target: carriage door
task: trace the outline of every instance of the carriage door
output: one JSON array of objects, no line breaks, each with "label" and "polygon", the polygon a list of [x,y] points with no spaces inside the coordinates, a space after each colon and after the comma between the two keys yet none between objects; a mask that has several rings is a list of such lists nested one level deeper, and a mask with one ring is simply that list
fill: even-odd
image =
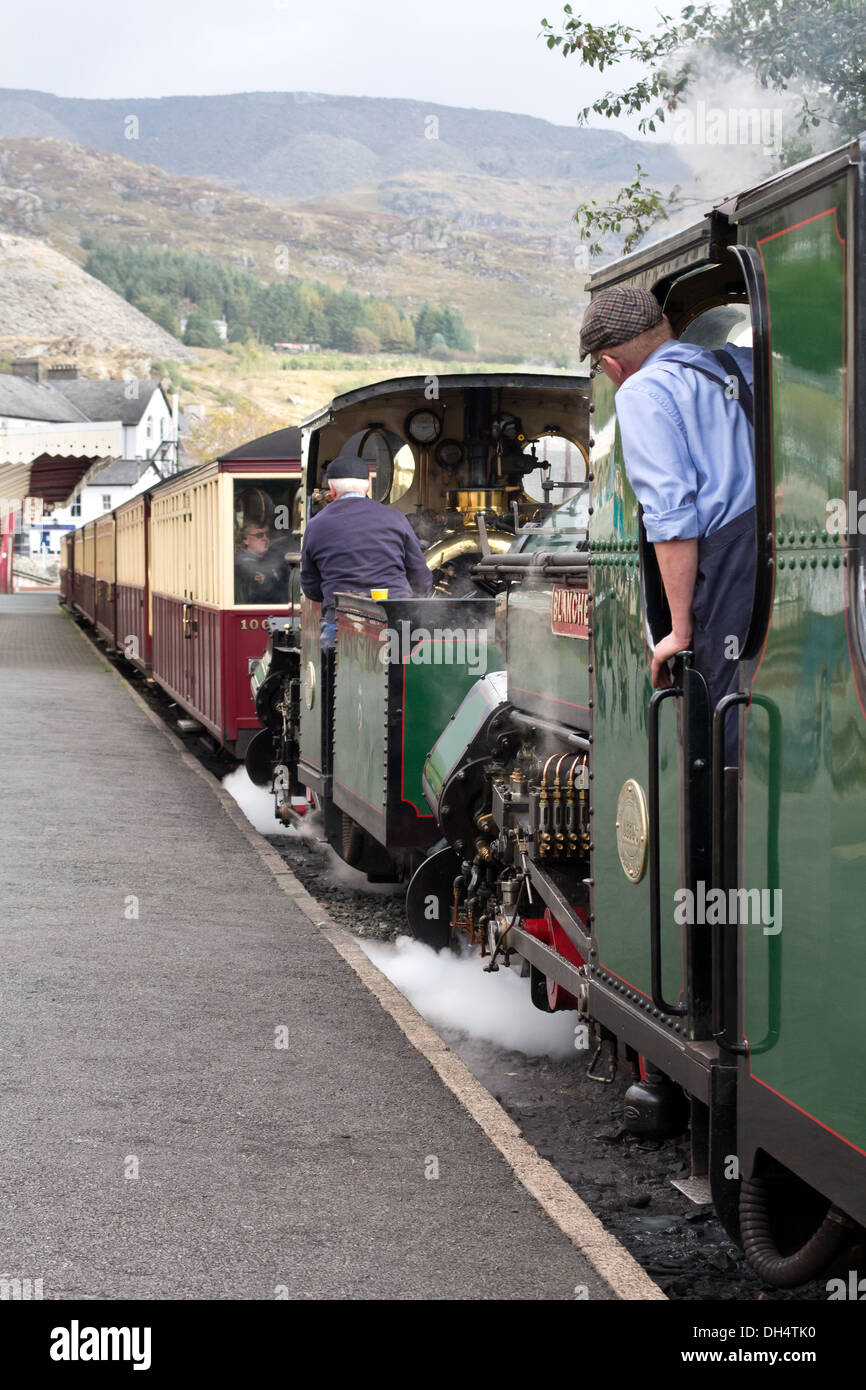
[{"label": "carriage door", "polygon": [[[713,1035],[711,947],[704,904],[713,880],[711,711],[705,681],[686,661],[671,691],[653,692],[650,678],[649,645],[671,629],[653,547],[645,541],[637,500],[627,480],[616,422],[613,387],[604,376],[595,378],[594,512],[591,539],[593,590],[593,907],[601,986],[610,994],[623,994],[644,1011],[648,1027],[663,1027],[673,1038],[699,1040]],[[750,347],[758,282],[748,250],[732,249],[716,262],[670,281],[662,303],[679,338],[705,348]],[[640,283],[653,289],[652,271]]]}]

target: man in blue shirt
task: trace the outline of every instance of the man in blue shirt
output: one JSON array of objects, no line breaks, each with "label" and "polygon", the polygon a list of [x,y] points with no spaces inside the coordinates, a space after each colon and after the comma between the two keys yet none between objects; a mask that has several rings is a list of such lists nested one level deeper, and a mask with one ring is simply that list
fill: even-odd
[{"label": "man in blue shirt", "polygon": [[358,457],[339,457],[330,463],[325,473],[331,502],[309,522],[304,533],[301,562],[301,587],[306,597],[322,603],[322,647],[334,647],[336,638],[335,593],[344,592],[367,594],[374,588],[387,589],[391,599],[430,594],[433,579],[411,526],[402,511],[371,500],[368,495],[370,485],[368,464]]},{"label": "man in blue shirt", "polygon": [[[589,306],[580,331],[581,359],[591,353],[594,371],[603,371],[617,388],[616,407],[626,471],[642,509],[647,539],[653,544],[671,615],[671,631],[656,642],[652,655],[652,682],[656,688],[670,684],[669,659],[683,649],[693,649],[696,665],[707,681],[712,709],[721,697],[738,686],[738,655],[751,615],[756,557],[752,409],[752,355],[749,349],[728,347],[718,354],[677,340],[654,295],[632,286],[618,286],[601,293]],[[727,738],[727,761],[735,757],[736,739]]]}]

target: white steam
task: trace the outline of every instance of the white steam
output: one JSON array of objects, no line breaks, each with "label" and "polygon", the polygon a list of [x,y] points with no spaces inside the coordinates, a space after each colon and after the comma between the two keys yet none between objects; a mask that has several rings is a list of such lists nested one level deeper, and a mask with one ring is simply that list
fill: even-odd
[{"label": "white steam", "polygon": [[297,836],[298,832],[292,827],[286,827],[274,817],[274,795],[265,788],[259,787],[252,783],[244,766],[238,766],[223,779],[222,786],[228,791],[255,829],[265,835],[276,835]]},{"label": "white steam", "polygon": [[496,973],[487,973],[477,952],[458,957],[446,950],[440,953],[406,935],[391,943],[364,941],[359,943],[372,961],[407,998],[433,1027],[457,1029],[472,1037],[533,1056],[574,1057],[576,1013],[569,1010],[546,1015],[535,1008],[530,999],[528,979],[521,979],[517,967],[501,968]]}]

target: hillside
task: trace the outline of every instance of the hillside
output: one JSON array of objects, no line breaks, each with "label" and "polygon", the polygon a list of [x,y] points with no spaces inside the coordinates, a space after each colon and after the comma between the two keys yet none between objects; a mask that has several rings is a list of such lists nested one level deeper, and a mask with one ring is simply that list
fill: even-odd
[{"label": "hillside", "polygon": [[193,353],[122,298],[43,241],[28,237],[0,235],[0,353],[7,358],[41,347],[53,356],[93,359],[94,355],[128,353],[129,364],[153,356],[181,359],[191,358]]},{"label": "hillside", "polygon": [[446,173],[567,184],[582,180],[622,180],[631,176],[638,158],[654,180],[667,183],[684,180],[688,174],[672,147],[636,142],[614,131],[559,126],[528,116],[398,99],[332,96],[307,92],[242,93],[229,95],[107,100],[57,97],[47,93],[1,89],[0,94],[0,138],[48,137],[107,151],[178,174],[201,177],[272,198],[315,199],[419,171],[427,175]]},{"label": "hillside", "polygon": [[603,196],[608,185],[596,183],[539,183],[468,174],[407,175],[352,190],[345,204],[273,204],[200,179],[189,179],[115,155],[48,138],[0,140],[0,229],[42,237],[63,253],[83,262],[92,243],[118,241],[201,253],[270,281],[279,277],[278,258],[289,274],[395,299],[406,311],[415,312],[426,299],[459,307],[484,356],[546,361],[572,356],[583,299],[584,274],[574,266],[573,206],[580,196]]}]

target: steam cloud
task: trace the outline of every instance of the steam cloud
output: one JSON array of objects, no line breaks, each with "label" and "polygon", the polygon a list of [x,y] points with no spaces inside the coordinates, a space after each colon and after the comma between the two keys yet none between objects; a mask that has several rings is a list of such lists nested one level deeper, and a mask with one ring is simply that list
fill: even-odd
[{"label": "steam cloud", "polygon": [[246,817],[258,832],[265,835],[276,835],[297,836],[298,832],[292,827],[283,826],[274,816],[274,798],[271,792],[252,783],[244,767],[240,766],[228,774],[223,780],[222,785],[234,799]]},{"label": "steam cloud", "polygon": [[485,973],[478,952],[458,957],[446,950],[440,953],[406,935],[391,943],[364,941],[359,943],[375,965],[387,976],[432,1026],[457,1029],[470,1036],[533,1056],[580,1057],[574,1047],[574,1033],[578,1015],[570,1010],[548,1015],[537,1010],[531,1002],[527,979],[521,979],[517,968],[501,968],[497,973]]}]

